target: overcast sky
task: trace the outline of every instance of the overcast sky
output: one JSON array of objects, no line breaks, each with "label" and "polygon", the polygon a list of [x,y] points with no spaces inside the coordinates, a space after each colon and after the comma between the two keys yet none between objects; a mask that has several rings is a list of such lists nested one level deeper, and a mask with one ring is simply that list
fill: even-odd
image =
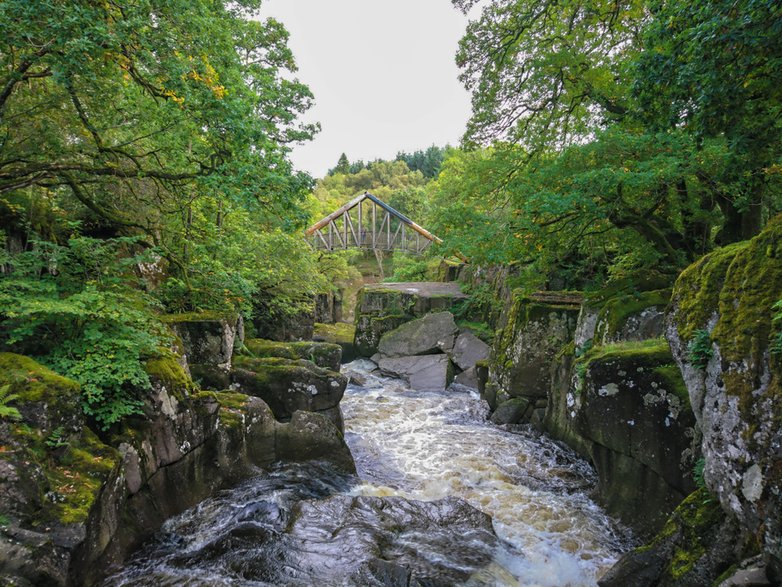
[{"label": "overcast sky", "polygon": [[468,19],[453,8],[450,0],[266,0],[260,16],[272,16],[284,23],[290,34],[290,45],[299,66],[298,78],[309,86],[315,95],[315,104],[306,119],[321,122],[322,130],[311,143],[293,148],[292,159],[296,167],[320,178],[335,164],[343,151],[351,161],[394,157],[399,150],[412,151],[433,145],[458,144],[470,112],[469,96],[458,80],[454,56]]}]

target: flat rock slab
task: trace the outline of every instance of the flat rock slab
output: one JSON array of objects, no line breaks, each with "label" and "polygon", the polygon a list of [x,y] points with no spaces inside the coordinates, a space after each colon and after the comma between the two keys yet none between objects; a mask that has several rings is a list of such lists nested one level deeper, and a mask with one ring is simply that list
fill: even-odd
[{"label": "flat rock slab", "polygon": [[407,381],[412,389],[420,391],[444,391],[450,384],[453,378],[453,370],[448,356],[443,354],[435,355],[413,356],[381,359],[378,365],[381,371],[388,375],[399,377]]},{"label": "flat rock slab", "polygon": [[367,285],[364,288],[369,291],[378,290],[395,290],[424,297],[445,296],[457,299],[466,299],[470,297],[462,292],[458,284],[453,282],[399,282],[397,283],[383,283]]},{"label": "flat rock slab", "polygon": [[383,358],[433,354],[440,352],[451,353],[458,330],[451,312],[440,312],[426,315],[422,318],[410,321],[387,333],[382,336],[378,347],[379,353]]},{"label": "flat rock slab", "polygon": [[476,336],[467,330],[459,334],[456,340],[451,354],[454,362],[461,369],[465,371],[475,366],[477,362],[488,358],[490,353],[490,347]]}]

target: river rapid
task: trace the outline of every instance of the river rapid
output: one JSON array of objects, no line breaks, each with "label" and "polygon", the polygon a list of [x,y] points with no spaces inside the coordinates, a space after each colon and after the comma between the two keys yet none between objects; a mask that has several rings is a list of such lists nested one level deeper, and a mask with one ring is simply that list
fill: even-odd
[{"label": "river rapid", "polygon": [[296,585],[407,586],[485,585],[554,587],[595,585],[597,580],[632,543],[632,535],[606,515],[588,496],[597,481],[593,470],[572,451],[527,428],[503,429],[486,421],[488,408],[473,391],[458,387],[442,393],[411,391],[400,381],[368,374],[366,361],[357,361],[343,368],[358,374],[364,385],[350,384],[342,401],[347,442],[356,461],[358,476],[340,473],[325,463],[281,464],[232,489],[224,491],[165,523],[161,531],[118,572],[105,582],[106,586]]}]

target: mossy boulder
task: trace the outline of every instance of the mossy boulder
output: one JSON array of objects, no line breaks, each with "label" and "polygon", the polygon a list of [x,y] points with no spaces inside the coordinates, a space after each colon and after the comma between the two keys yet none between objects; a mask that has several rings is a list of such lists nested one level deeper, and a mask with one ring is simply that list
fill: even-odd
[{"label": "mossy boulder", "polygon": [[692,493],[678,506],[659,533],[647,544],[625,554],[598,582],[599,587],[624,587],[629,584],[638,587],[686,587],[719,584],[718,578],[741,558],[741,552],[735,548],[739,533],[736,523],[725,515],[716,498],[703,488]]},{"label": "mossy boulder", "polygon": [[226,314],[214,312],[194,312],[182,314],[172,314],[161,317],[163,321],[172,327],[182,342],[187,362],[192,365],[199,364],[216,366],[225,370],[229,369],[231,365],[231,359],[235,346],[240,346],[243,338],[243,328],[240,316],[233,314]]},{"label": "mossy boulder", "polygon": [[69,568],[75,552],[85,541],[87,522],[104,484],[118,465],[119,453],[101,441],[86,425],[82,411],[80,390],[77,383],[58,375],[30,358],[10,353],[0,353],[0,386],[9,386],[11,392],[19,397],[10,404],[19,410],[21,418],[0,420],[0,510],[5,518],[4,530],[0,535],[0,575],[10,582],[21,576],[37,584],[64,585],[68,579]]},{"label": "mossy boulder", "polygon": [[543,293],[530,295],[523,292],[514,292],[505,312],[502,322],[504,326],[495,339],[490,364],[489,380],[511,397],[526,397],[535,400],[546,397],[550,387],[550,365],[561,348],[573,339],[582,297],[574,294]]},{"label": "mossy boulder", "polygon": [[682,499],[694,489],[692,472],[697,452],[695,422],[683,381],[664,338],[639,342],[631,342],[597,347],[575,361],[575,375],[567,402],[572,408],[565,416],[573,419],[573,430],[590,442],[589,453],[598,472],[600,498],[609,511],[644,532],[656,531]]},{"label": "mossy boulder", "polygon": [[313,340],[317,342],[325,342],[339,345],[342,349],[341,362],[346,363],[353,361],[357,356],[354,343],[355,333],[355,325],[351,323],[341,322],[336,322],[332,324],[318,323],[315,324],[313,335]]},{"label": "mossy boulder", "polygon": [[595,327],[593,345],[614,343],[628,341],[637,341],[658,338],[664,335],[664,312],[669,302],[671,294],[670,289],[642,292],[634,292],[615,295],[600,302]]},{"label": "mossy boulder", "polygon": [[[707,486],[717,497],[725,510],[738,519],[745,540],[762,544],[770,566],[782,578],[782,452],[778,449],[782,444],[782,357],[772,351],[771,345],[780,327],[772,322],[772,305],[782,298],[782,216],[776,216],[758,236],[747,242],[734,244],[709,254],[682,272],[675,285],[666,331],[675,358],[683,373],[694,412],[703,433],[704,476]],[[689,348],[698,344],[700,360],[695,360]]]},{"label": "mossy boulder", "polygon": [[235,367],[231,374],[232,382],[244,393],[261,398],[269,405],[276,418],[280,421],[289,421],[296,410],[333,413],[338,406],[347,385],[347,378],[340,373],[320,368],[310,361],[299,359],[237,357]]},{"label": "mossy boulder", "polygon": [[261,339],[247,339],[245,343],[246,348],[252,356],[259,358],[276,357],[290,359],[304,359],[312,362],[319,367],[338,372],[340,368],[342,348],[338,345],[324,342],[279,342]]}]

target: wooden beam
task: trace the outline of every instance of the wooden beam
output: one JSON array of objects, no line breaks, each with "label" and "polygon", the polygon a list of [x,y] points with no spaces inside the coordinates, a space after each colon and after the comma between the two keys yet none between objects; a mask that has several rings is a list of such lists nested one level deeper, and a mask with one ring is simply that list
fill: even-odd
[{"label": "wooden beam", "polygon": [[311,235],[314,231],[319,229],[336,219],[343,213],[350,209],[360,202],[367,198],[367,194],[365,193],[355,198],[327,216],[308,228],[305,232],[306,235]]}]

